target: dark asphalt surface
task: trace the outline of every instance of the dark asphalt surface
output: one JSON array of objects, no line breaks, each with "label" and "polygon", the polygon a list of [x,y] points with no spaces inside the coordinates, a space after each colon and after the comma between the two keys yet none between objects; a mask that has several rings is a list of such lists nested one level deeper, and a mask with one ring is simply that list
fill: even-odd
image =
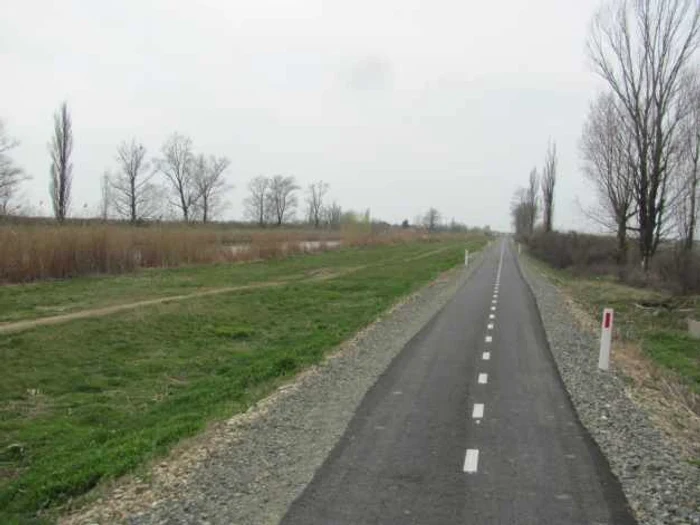
[{"label": "dark asphalt surface", "polygon": [[[455,297],[402,351],[367,394],[344,435],[303,493],[292,505],[281,523],[288,525],[337,524],[581,524],[591,525],[635,523],[620,487],[602,455],[579,422],[553,362],[534,298],[520,273],[513,247],[505,240],[491,248],[476,271]],[[473,474],[463,471],[467,449],[479,449],[478,468]],[[491,308],[500,257],[503,252],[499,294],[494,313]],[[479,421],[473,418],[473,403],[484,404],[484,415]],[[489,374],[487,384],[477,383],[479,373]],[[484,360],[483,352],[489,351],[490,360]]]}]

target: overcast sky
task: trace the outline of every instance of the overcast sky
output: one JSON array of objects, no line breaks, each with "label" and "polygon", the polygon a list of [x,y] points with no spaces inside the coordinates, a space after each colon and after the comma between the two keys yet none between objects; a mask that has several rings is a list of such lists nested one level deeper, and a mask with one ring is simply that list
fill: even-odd
[{"label": "overcast sky", "polygon": [[248,180],[257,174],[291,174],[304,185],[321,178],[331,185],[331,197],[345,208],[371,209],[372,216],[394,222],[412,218],[434,205],[445,218],[502,229],[510,228],[509,203],[515,188],[525,184],[530,168],[542,165],[549,139],[556,140],[559,154],[559,176],[555,204],[555,226],[564,230],[586,226],[576,201],[589,201],[590,192],[581,174],[578,143],[588,106],[601,84],[586,62],[585,44],[589,23],[600,2],[596,0],[504,0],[489,2],[454,0],[206,0],[6,1],[0,21],[0,70],[3,76],[1,114],[11,134],[21,141],[13,156],[34,179],[23,187],[26,199],[38,210],[41,200],[47,214],[49,157],[47,151],[54,111],[64,99],[72,111],[75,141],[72,214],[80,214],[84,204],[96,210],[102,172],[114,166],[115,149],[120,141],[134,137],[145,144],[150,155],[157,155],[164,140],[174,130],[191,136],[197,151],[230,157],[229,180],[233,185],[227,218],[240,218]]}]

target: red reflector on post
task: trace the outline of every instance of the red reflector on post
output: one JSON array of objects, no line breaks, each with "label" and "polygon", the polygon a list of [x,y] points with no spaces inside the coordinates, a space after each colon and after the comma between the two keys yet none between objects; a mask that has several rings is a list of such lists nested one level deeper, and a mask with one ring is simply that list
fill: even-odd
[{"label": "red reflector on post", "polygon": [[605,308],[603,314],[603,320],[601,330],[601,339],[599,361],[598,367],[602,370],[608,370],[609,368],[610,353],[612,336],[612,327],[614,312],[614,310],[610,308]]}]

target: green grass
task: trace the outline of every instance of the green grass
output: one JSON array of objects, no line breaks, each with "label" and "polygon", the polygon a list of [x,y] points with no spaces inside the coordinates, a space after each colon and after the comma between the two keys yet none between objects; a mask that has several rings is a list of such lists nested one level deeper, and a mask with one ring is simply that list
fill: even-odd
[{"label": "green grass", "polygon": [[688,380],[690,384],[694,386],[696,391],[700,393],[700,340],[692,339],[689,335],[670,331],[657,331],[647,335],[643,344],[643,349],[647,355],[667,368],[672,370]]},{"label": "green grass", "polygon": [[278,279],[303,279],[315,270],[326,268],[336,270],[377,262],[378,257],[410,257],[438,247],[435,243],[425,244],[415,243],[383,247],[351,248],[316,254],[292,257],[286,259],[242,264],[204,265],[166,269],[145,269],[133,274],[117,276],[95,276],[0,287],[0,323],[52,316],[82,310],[138,301],[146,299],[193,293],[209,288],[235,286]]},{"label": "green grass", "polygon": [[[615,310],[615,325],[617,333],[627,340],[639,341],[645,354],[658,364],[676,374],[694,391],[700,393],[700,340],[692,339],[687,333],[686,317],[700,318],[700,296],[681,298],[650,289],[635,288],[615,281],[612,277],[595,278],[576,276],[565,270],[555,270],[544,263],[530,258],[531,262],[557,284],[562,287],[595,319],[601,318],[603,308],[610,307]],[[643,303],[664,303],[671,307],[640,308]]]},{"label": "green grass", "polygon": [[[281,288],[252,290],[164,304],[100,318],[86,319],[0,337],[0,357],[4,365],[0,387],[0,523],[30,522],[41,515],[54,516],[57,505],[84,494],[100,482],[122,475],[167,452],[177,441],[200,431],[209,421],[228,417],[246,408],[302,369],[321,360],[324,354],[377,317],[394,302],[462,261],[465,243],[407,245],[327,253],[285,261],[223,267],[147,272],[157,281],[176,284],[182,278],[221,285],[220,279],[231,281],[294,274],[316,268],[333,268],[370,264],[366,268],[329,281],[292,283]],[[134,297],[123,290],[134,291],[126,276],[71,283],[46,283],[47,294],[60,298],[59,289],[86,298],[91,284],[110,297]],[[24,303],[26,312],[41,294],[33,289]],[[441,247],[447,249],[420,259],[413,258]],[[471,240],[470,250],[480,249],[484,240]],[[135,275],[136,282],[142,282],[144,275]]]}]

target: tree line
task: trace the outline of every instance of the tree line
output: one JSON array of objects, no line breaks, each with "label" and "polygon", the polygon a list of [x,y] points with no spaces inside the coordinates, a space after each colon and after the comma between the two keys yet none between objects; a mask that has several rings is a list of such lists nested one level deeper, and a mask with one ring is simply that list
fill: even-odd
[{"label": "tree line", "polygon": [[[612,0],[598,11],[593,21],[587,43],[588,55],[592,68],[605,83],[606,89],[591,103],[581,137],[580,146],[584,174],[597,195],[597,207],[588,213],[597,222],[617,235],[617,264],[627,265],[630,240],[635,241],[643,270],[648,271],[653,258],[663,240],[676,240],[684,260],[688,261],[694,248],[699,211],[700,185],[700,75],[697,59],[697,50],[700,43],[700,4],[695,0]],[[532,236],[540,202],[536,189],[538,182],[537,171],[532,170],[528,187],[518,190],[511,212],[516,232],[523,237]],[[541,182],[544,231],[551,231],[552,194],[556,177],[556,150],[551,145],[546,158]]]},{"label": "tree line", "polygon": [[590,107],[581,142],[585,174],[599,195],[599,206],[595,214],[600,222],[617,232],[619,264],[626,264],[629,237],[634,235],[644,271],[648,270],[652,259],[663,239],[676,238],[685,254],[692,253],[698,216],[700,137],[700,72],[695,58],[700,39],[700,4],[692,0],[638,0],[634,2],[613,2],[598,13],[594,20],[588,42],[588,53],[595,72],[606,82],[607,90],[597,96]]},{"label": "tree line", "polygon": [[[225,194],[234,187],[226,180],[230,163],[229,157],[195,152],[191,137],[173,132],[164,143],[157,157],[148,158],[146,146],[135,138],[120,143],[116,148],[115,166],[103,174],[99,213],[104,220],[115,217],[134,223],[149,220],[163,218],[164,209],[174,210],[184,222],[198,221],[206,223],[220,216],[226,204]],[[296,219],[300,204],[298,194],[301,189],[295,177],[282,175],[254,177],[247,185],[248,195],[243,201],[245,217],[262,226],[280,226]],[[67,103],[63,103],[55,114],[52,137],[48,146],[50,159],[49,178],[49,193],[55,219],[62,223],[70,215],[73,178],[73,134],[72,119]],[[0,119],[0,216],[18,213],[21,208],[17,200],[21,184],[29,178],[21,167],[16,164],[9,153],[20,143],[11,137]],[[349,220],[355,216],[355,212],[344,212],[336,202],[328,202],[329,184],[319,180],[307,186],[303,199],[305,207],[303,220],[316,227],[338,227],[343,219]]]},{"label": "tree line", "polygon": [[553,230],[554,205],[554,195],[557,178],[557,156],[556,143],[552,141],[548,146],[540,177],[536,166],[530,171],[528,185],[517,189],[511,204],[511,213],[516,235],[520,238],[528,238],[533,235],[540,212],[542,212],[542,231],[549,232]]},{"label": "tree line", "polygon": [[[134,138],[121,142],[116,149],[114,167],[104,172],[98,213],[103,220],[117,218],[134,223],[163,218],[164,209],[174,210],[184,222],[208,222],[220,216],[226,206],[225,196],[233,187],[227,179],[230,162],[229,157],[197,153],[190,137],[174,132],[165,141],[156,157],[149,159],[145,145]],[[327,197],[331,186],[323,181],[316,181],[302,188],[294,176],[281,175],[260,175],[250,180],[246,186],[247,194],[243,201],[243,210],[245,218],[261,227],[278,226],[300,220],[316,228],[337,228],[346,223],[371,224],[370,211],[357,212],[343,209]],[[73,137],[72,118],[67,104],[63,103],[55,114],[52,138],[49,144],[50,164],[49,189],[55,220],[64,222],[70,215],[73,175]],[[20,186],[28,177],[8,154],[19,143],[10,137],[0,119],[0,216],[18,213],[19,209],[16,199]],[[443,224],[440,212],[432,206],[425,213],[414,218],[413,225],[404,219],[402,228],[419,227],[431,232],[444,231],[467,231],[468,227],[453,220],[448,224]]]}]

